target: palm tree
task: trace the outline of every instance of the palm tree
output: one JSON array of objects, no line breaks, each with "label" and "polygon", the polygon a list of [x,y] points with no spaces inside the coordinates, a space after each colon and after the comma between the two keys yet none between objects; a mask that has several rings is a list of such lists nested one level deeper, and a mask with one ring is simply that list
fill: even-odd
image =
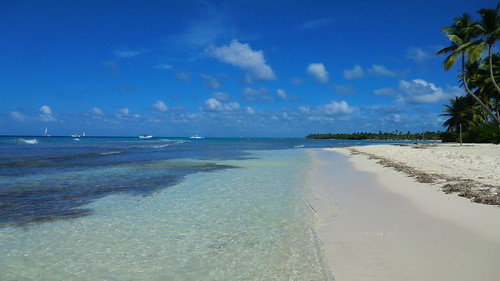
[{"label": "palm tree", "polygon": [[456,62],[457,58],[465,56],[466,47],[470,44],[471,40],[478,35],[478,23],[473,21],[470,15],[465,13],[460,17],[455,18],[455,23],[451,26],[442,28],[442,32],[446,35],[447,39],[452,43],[450,46],[443,49],[437,52],[435,56],[442,55],[440,54],[451,53],[443,62],[443,67],[447,72]]},{"label": "palm tree", "polygon": [[458,132],[461,125],[464,126],[465,130],[469,129],[484,121],[483,117],[480,113],[480,107],[474,107],[475,101],[468,96],[460,96],[450,100],[450,105],[445,105],[445,109],[443,109],[444,114],[440,114],[440,116],[446,116],[450,117],[443,123],[443,126],[447,126],[447,131],[455,130],[453,131]]},{"label": "palm tree", "polygon": [[497,83],[494,77],[493,66],[493,55],[492,51],[495,43],[500,37],[500,2],[495,10],[487,8],[481,9],[477,12],[481,15],[481,20],[478,25],[475,26],[481,37],[480,39],[474,41],[474,47],[469,49],[469,58],[470,62],[478,61],[484,52],[486,46],[488,46],[488,59],[490,78],[498,93],[500,93],[500,88]]},{"label": "palm tree", "polygon": [[[496,112],[497,117],[499,116],[496,107],[492,105],[495,104],[495,101],[500,101],[500,93],[496,89],[492,81],[491,77],[488,63],[483,61],[482,63],[477,62],[469,63],[466,67],[466,76],[470,78],[469,83],[470,89],[475,89],[474,93],[487,105],[491,107],[490,108],[494,113]],[[494,78],[496,80],[500,80],[500,57],[494,53],[492,57]]]},{"label": "palm tree", "polygon": [[443,68],[447,71],[454,65],[459,57],[461,58],[461,80],[465,89],[470,96],[472,96],[500,127],[500,120],[480,98],[470,90],[466,73],[466,63],[465,59],[467,54],[470,54],[472,49],[478,47],[475,45],[478,41],[472,40],[479,35],[480,27],[480,23],[474,22],[468,14],[464,14],[460,17],[455,18],[455,22],[452,26],[443,28],[442,31],[446,36],[448,40],[453,44],[437,52],[435,56],[447,53],[451,53],[443,62]]}]

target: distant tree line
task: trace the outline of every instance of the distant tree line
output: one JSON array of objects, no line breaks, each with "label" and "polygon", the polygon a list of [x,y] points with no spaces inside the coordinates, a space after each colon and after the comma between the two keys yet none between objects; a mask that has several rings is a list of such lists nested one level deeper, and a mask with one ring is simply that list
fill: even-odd
[{"label": "distant tree line", "polygon": [[443,133],[439,131],[435,132],[431,131],[427,131],[419,133],[412,133],[409,131],[405,133],[401,131],[396,130],[395,132],[385,132],[379,131],[379,133],[360,132],[352,133],[320,133],[310,134],[306,136],[306,139],[333,139],[356,140],[441,140]]}]

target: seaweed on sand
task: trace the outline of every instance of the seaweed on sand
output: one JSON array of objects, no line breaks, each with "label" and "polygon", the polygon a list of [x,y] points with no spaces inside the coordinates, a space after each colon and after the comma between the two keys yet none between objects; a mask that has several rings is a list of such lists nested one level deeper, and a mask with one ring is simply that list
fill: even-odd
[{"label": "seaweed on sand", "polygon": [[[494,186],[482,184],[474,180],[455,177],[450,177],[439,174],[430,174],[419,170],[402,163],[395,161],[369,153],[359,151],[354,148],[349,148],[352,155],[365,155],[370,159],[377,160],[377,163],[394,169],[399,172],[402,172],[411,177],[415,178],[418,182],[432,184],[442,182],[446,183],[440,187],[446,194],[454,193],[458,193],[458,196],[464,197],[469,199],[473,202],[490,205],[495,205],[500,206],[500,186]],[[424,147],[418,147],[422,149]]]}]

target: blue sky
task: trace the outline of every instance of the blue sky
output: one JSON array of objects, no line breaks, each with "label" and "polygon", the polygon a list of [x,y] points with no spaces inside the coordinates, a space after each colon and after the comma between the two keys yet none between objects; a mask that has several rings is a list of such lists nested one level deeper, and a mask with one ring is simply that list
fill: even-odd
[{"label": "blue sky", "polygon": [[195,134],[214,137],[267,136],[301,137],[315,132],[400,131],[442,130],[443,117],[438,116],[449,99],[465,93],[458,86],[456,68],[444,73],[440,64],[445,57],[433,57],[437,50],[449,45],[440,30],[463,12],[474,14],[480,7],[494,8],[496,1],[427,0],[403,1],[249,1],[20,1],[0,2],[0,134],[42,134],[46,127],[53,136],[85,132],[89,135],[120,135],[131,136],[147,133],[157,136],[187,136]]}]

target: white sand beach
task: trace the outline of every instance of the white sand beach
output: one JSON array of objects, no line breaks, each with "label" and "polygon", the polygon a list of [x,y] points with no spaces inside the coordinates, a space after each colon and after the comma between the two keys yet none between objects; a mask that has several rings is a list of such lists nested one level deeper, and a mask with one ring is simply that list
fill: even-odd
[{"label": "white sand beach", "polygon": [[[353,148],[337,148],[325,150],[311,150],[316,164],[310,179],[311,195],[308,200],[318,215],[318,232],[323,253],[336,280],[500,280],[500,207],[476,203],[455,193],[445,194],[441,187],[448,181],[475,180],[471,188],[488,188],[491,194],[498,191],[500,160],[500,147],[492,145],[461,146],[440,144],[435,146],[418,147],[408,146],[378,145],[354,148],[359,154],[351,155]],[[377,163],[380,159],[369,159],[368,155],[359,152],[381,157],[404,164],[407,168],[433,175],[433,183],[419,183],[415,177],[409,177],[406,171],[397,171],[391,167],[385,167]]]},{"label": "white sand beach", "polygon": [[353,148],[357,151],[367,153],[397,161],[424,172],[432,174],[438,174],[465,179],[471,179],[484,184],[500,186],[500,145],[488,144],[465,144],[461,146],[458,144],[420,144],[418,145],[379,145],[361,146]]}]

